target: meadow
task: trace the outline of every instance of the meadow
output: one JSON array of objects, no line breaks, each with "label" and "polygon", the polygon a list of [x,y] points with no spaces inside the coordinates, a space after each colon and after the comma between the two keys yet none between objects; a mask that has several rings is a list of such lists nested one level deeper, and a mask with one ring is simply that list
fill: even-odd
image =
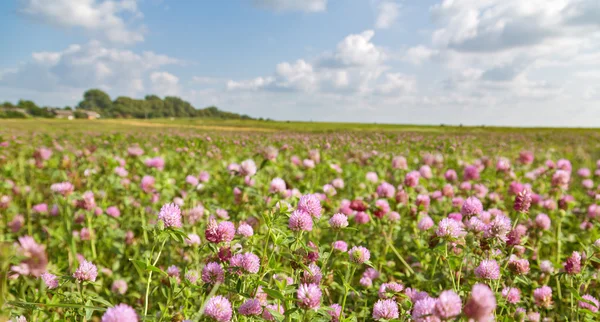
[{"label": "meadow", "polygon": [[600,130],[591,129],[506,128],[222,120],[201,119],[105,120],[0,120],[0,321],[469,321],[598,321],[600,252]]}]

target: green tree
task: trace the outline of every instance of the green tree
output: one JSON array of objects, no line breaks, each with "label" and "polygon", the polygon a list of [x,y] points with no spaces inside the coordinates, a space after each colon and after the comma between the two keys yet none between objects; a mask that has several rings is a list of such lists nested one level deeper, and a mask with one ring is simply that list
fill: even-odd
[{"label": "green tree", "polygon": [[79,103],[77,108],[86,110],[90,110],[95,111],[99,113],[104,117],[108,117],[112,116],[113,103],[111,100],[109,95],[103,91],[98,89],[90,89],[84,93],[83,100]]}]

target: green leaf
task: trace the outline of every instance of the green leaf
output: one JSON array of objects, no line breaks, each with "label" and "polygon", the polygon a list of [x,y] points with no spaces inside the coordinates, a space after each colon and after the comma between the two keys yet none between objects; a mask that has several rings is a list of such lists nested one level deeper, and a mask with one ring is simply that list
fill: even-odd
[{"label": "green leaf", "polygon": [[285,301],[285,298],[282,293],[276,290],[271,289],[267,288],[263,288],[263,290],[266,294],[275,299],[277,299],[281,301]]}]

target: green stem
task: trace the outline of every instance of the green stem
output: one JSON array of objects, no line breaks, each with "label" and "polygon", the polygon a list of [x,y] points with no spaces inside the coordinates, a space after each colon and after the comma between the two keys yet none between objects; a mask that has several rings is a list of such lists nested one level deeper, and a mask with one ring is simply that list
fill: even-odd
[{"label": "green stem", "polygon": [[[145,299],[144,316],[146,316],[148,311],[148,302],[150,290],[150,283],[151,285],[153,271],[149,271],[149,276],[147,281]],[[162,243],[157,256],[152,265],[155,266],[159,259],[162,252],[164,246],[167,240],[166,238]]]},{"label": "green stem", "polygon": [[92,258],[95,259],[96,259],[97,255],[96,256],[95,237],[95,232],[92,225],[91,215],[88,212],[87,217],[87,222],[88,228],[90,235],[91,246],[92,254]]},{"label": "green stem", "polygon": [[342,304],[341,314],[343,314],[345,307],[347,297],[349,289],[349,281],[354,275],[356,269],[356,265],[353,265],[351,270],[346,272],[352,272],[348,275],[347,273],[345,280],[344,285],[345,292],[344,293]]}]

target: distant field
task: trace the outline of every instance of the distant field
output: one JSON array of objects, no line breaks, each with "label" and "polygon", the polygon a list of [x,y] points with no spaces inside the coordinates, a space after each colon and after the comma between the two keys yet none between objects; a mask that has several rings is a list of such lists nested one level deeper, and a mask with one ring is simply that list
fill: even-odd
[{"label": "distant field", "polygon": [[553,134],[560,133],[595,134],[599,133],[600,129],[572,128],[523,128],[501,127],[472,127],[419,125],[348,123],[296,122],[270,121],[241,120],[199,119],[155,119],[149,120],[131,119],[79,120],[41,119],[30,119],[26,120],[6,119],[0,121],[0,129],[19,130],[59,131],[63,130],[76,131],[98,131],[103,132],[137,130],[144,128],[162,128],[178,130],[183,130],[187,129],[203,131],[245,131],[266,132],[281,131],[304,132],[324,132],[357,131],[380,132],[419,132],[442,133],[488,133],[497,132]]}]

